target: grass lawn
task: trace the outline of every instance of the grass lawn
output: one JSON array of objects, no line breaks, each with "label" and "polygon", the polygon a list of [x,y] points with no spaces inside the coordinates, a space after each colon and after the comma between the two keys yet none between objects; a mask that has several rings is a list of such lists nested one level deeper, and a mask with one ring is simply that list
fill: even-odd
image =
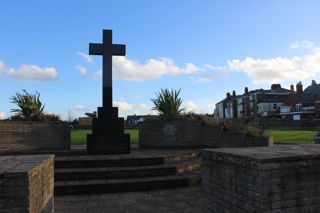
[{"label": "grass lawn", "polygon": [[268,133],[268,135],[273,136],[274,143],[279,144],[304,144],[309,143],[314,140],[316,133],[317,135],[317,131],[312,131],[292,130],[269,130]]},{"label": "grass lawn", "polygon": [[[303,144],[310,143],[315,137],[319,130],[319,128],[306,128],[302,129],[301,127],[287,127],[280,126],[276,127],[271,127],[267,132],[268,135],[273,136],[274,143],[277,144]],[[77,145],[86,144],[86,136],[91,133],[91,130],[72,130],[71,133],[71,144],[73,145]],[[125,129],[125,133],[130,133],[130,135],[131,143],[135,144],[138,143],[138,130],[136,129]]]},{"label": "grass lawn", "polygon": [[[87,134],[90,134],[91,132],[91,130],[72,130],[71,133],[71,144],[74,145],[82,145],[86,144],[86,140]],[[132,143],[138,143],[138,130],[136,129],[125,129],[125,133],[129,133],[130,135],[131,144]]]},{"label": "grass lawn", "polygon": [[319,130],[319,127],[315,127],[303,128],[297,126],[291,127],[281,126],[277,126],[275,127],[271,127],[267,132],[268,135],[273,136],[274,143],[279,144],[303,144],[310,143],[315,137]]}]

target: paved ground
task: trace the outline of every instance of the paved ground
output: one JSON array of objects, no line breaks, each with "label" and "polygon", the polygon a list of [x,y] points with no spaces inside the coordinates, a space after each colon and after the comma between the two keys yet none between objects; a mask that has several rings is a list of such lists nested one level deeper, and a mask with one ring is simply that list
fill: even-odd
[{"label": "paved ground", "polygon": [[171,189],[154,191],[142,192],[118,193],[95,195],[62,196],[55,196],[55,212],[58,213],[130,213],[132,212],[137,213],[156,213],[160,212],[173,213],[195,213],[200,212],[201,201],[200,196],[200,184],[196,186]]}]

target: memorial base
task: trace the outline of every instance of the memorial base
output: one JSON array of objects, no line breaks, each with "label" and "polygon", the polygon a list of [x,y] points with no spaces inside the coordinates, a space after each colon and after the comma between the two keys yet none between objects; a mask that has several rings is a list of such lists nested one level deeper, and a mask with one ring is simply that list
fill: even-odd
[{"label": "memorial base", "polygon": [[117,154],[130,154],[130,134],[113,135],[97,134],[88,134],[87,137],[87,154],[92,155]]}]

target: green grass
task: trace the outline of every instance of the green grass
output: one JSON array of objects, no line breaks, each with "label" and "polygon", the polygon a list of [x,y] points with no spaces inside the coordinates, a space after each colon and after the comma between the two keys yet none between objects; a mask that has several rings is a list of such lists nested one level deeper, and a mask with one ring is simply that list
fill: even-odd
[{"label": "green grass", "polygon": [[[272,127],[267,130],[267,134],[271,136],[273,136],[274,143],[277,144],[303,144],[310,143],[315,137],[318,132],[319,128],[319,127],[304,128],[298,127],[294,127],[278,126],[276,127]],[[91,134],[91,130],[72,130],[71,133],[71,144],[73,145],[77,145],[86,144],[86,140],[87,134]],[[138,130],[136,129],[125,129],[125,133],[130,133],[130,135],[131,143],[134,144],[138,143]]]},{"label": "green grass", "polygon": [[[71,133],[71,144],[74,145],[85,145],[86,143],[87,134],[90,134],[91,132],[91,130],[72,130]],[[132,144],[138,143],[138,130],[136,129],[125,129],[125,133],[129,133],[130,135],[130,139]]]},{"label": "green grass", "polygon": [[268,129],[267,134],[274,137],[273,138],[275,144],[303,144],[310,143],[315,137],[318,132],[319,131],[311,130],[269,130]]}]

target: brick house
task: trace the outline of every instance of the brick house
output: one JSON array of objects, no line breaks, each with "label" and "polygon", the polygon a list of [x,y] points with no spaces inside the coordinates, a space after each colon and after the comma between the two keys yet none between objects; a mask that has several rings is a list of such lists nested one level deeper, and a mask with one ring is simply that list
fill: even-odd
[{"label": "brick house", "polygon": [[318,84],[313,80],[311,85],[307,87],[303,92],[301,81],[297,85],[297,94],[290,94],[285,100],[283,106],[281,106],[279,114],[282,119],[295,120],[307,120],[320,119],[320,84]]},{"label": "brick house", "polygon": [[[262,115],[267,116],[273,115],[280,105],[282,105],[283,101],[287,95],[289,95],[293,91],[282,88],[280,84],[272,84],[270,90],[257,89],[249,91],[247,87],[244,89],[244,93],[241,95],[236,95],[235,91],[233,91],[232,96],[227,92],[226,98],[216,104],[215,113],[215,118],[221,119],[236,118],[250,118],[258,114]],[[276,109],[273,107],[276,106]]]},{"label": "brick house", "polygon": [[320,119],[320,84],[318,84],[313,80],[311,85],[304,90],[301,82],[296,84],[296,91],[293,84],[290,86],[290,90],[282,88],[280,84],[272,84],[270,90],[258,89],[249,91],[247,87],[245,89],[243,95],[237,95],[233,90],[233,94],[227,93],[226,98],[216,104],[215,114],[215,118],[221,119],[236,118],[251,118],[257,115],[264,117],[274,117],[293,120],[301,120]]}]

